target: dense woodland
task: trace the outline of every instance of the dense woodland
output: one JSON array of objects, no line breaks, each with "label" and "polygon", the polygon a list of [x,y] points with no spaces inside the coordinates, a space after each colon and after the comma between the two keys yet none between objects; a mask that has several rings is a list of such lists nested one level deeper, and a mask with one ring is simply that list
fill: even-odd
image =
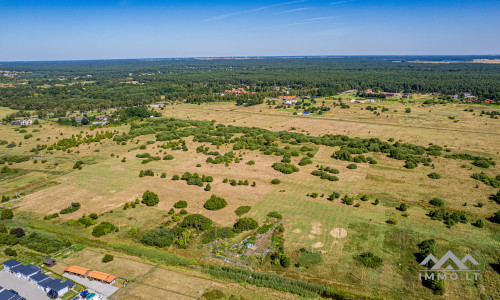
[{"label": "dense woodland", "polygon": [[[437,60],[450,59],[443,57],[338,57],[316,58],[307,58],[215,59],[211,60],[187,59],[129,60],[50,62],[29,62],[3,63],[0,69],[18,73],[12,77],[3,76],[0,80],[4,85],[0,90],[0,105],[20,110],[38,110],[42,115],[47,111],[85,110],[146,104],[161,101],[164,95],[164,101],[197,103],[215,101],[234,101],[238,104],[252,105],[262,103],[263,97],[282,95],[283,87],[287,87],[293,95],[330,96],[349,89],[371,89],[389,92],[413,92],[430,93],[435,92],[450,95],[470,92],[479,97],[500,100],[500,65],[468,63],[416,63],[412,60]],[[225,90],[240,87],[255,93],[241,94],[224,93]],[[454,60],[470,61],[473,57],[453,57]],[[278,92],[274,87],[282,87]]]}]

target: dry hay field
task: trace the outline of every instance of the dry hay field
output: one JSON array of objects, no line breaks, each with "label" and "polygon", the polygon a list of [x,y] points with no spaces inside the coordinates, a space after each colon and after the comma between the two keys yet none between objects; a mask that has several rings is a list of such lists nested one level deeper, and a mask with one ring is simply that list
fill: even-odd
[{"label": "dry hay field", "polygon": [[[103,213],[115,210],[101,218],[122,225],[121,233],[100,239],[111,241],[130,238],[127,234],[128,229],[137,227],[141,233],[157,226],[167,219],[167,211],[179,200],[187,200],[189,213],[201,213],[222,226],[232,226],[237,217],[233,210],[244,204],[253,207],[247,215],[262,223],[269,211],[277,211],[283,214],[285,229],[285,250],[293,252],[301,248],[322,253],[324,264],[307,268],[291,268],[284,271],[286,275],[326,283],[383,298],[401,298],[409,296],[431,300],[432,294],[416,279],[414,270],[416,245],[426,239],[435,238],[443,249],[453,248],[457,255],[479,250],[482,262],[491,262],[491,257],[498,257],[500,238],[497,224],[487,224],[483,229],[460,223],[449,229],[440,221],[433,221],[426,215],[431,208],[427,201],[436,196],[446,201],[446,209],[466,212],[473,219],[489,217],[499,206],[487,198],[497,190],[471,178],[471,174],[483,170],[465,161],[433,157],[434,167],[420,165],[415,169],[409,170],[403,167],[404,162],[392,159],[381,153],[371,154],[379,163],[375,165],[361,164],[354,171],[345,167],[350,163],[330,158],[336,147],[319,146],[311,164],[300,168],[300,172],[285,175],[272,169],[271,165],[282,157],[264,155],[258,151],[241,150],[242,161],[224,166],[205,163],[207,156],[194,151],[200,144],[186,138],[188,151],[163,150],[159,146],[163,142],[154,142],[141,151],[138,147],[156,139],[153,135],[136,137],[125,145],[118,145],[112,141],[80,146],[79,152],[44,154],[47,164],[28,162],[13,165],[29,172],[32,179],[17,177],[8,180],[9,191],[26,185],[41,178],[57,184],[28,193],[23,197],[18,210],[43,215],[57,212],[73,201],[83,204],[78,212],[62,216],[63,220],[78,217],[83,213]],[[353,137],[390,139],[427,146],[431,143],[448,147],[453,152],[464,152],[493,158],[499,163],[500,135],[499,121],[479,114],[482,107],[472,106],[475,112],[464,112],[465,105],[423,106],[419,103],[384,103],[391,111],[378,117],[371,112],[360,108],[365,104],[350,104],[350,109],[334,108],[322,116],[292,116],[290,112],[280,111],[262,105],[251,107],[237,107],[233,104],[217,104],[167,106],[162,112],[164,116],[195,120],[213,120],[228,125],[253,126],[275,131],[290,130],[312,135],[343,134]],[[133,273],[138,281],[126,288],[120,299],[143,299],[145,293],[152,290],[160,298],[200,298],[200,291],[217,285],[205,279],[195,283],[197,288],[191,290],[179,283],[180,290],[162,289],[170,275],[166,270],[140,266]],[[9,126],[0,126],[0,134],[24,145],[1,152],[22,154],[41,141],[54,141],[55,137],[67,137],[80,132],[81,128],[63,127],[44,122],[40,132],[35,133],[33,138],[26,140]],[[190,186],[184,181],[171,181],[173,175],[181,175],[186,171],[214,177],[209,193],[199,186]],[[122,205],[138,198],[147,189],[159,194],[160,204],[154,208],[140,207],[123,212]],[[369,250],[385,259],[381,270],[364,270],[355,263],[353,256]],[[446,298],[455,299],[477,295],[478,289],[472,284],[447,283]],[[486,272],[480,287],[484,294],[499,295],[500,275]],[[317,164],[340,169],[339,181],[331,182],[311,175]],[[333,191],[352,196],[368,195],[369,201],[355,200],[358,207],[343,205],[339,199],[332,201],[326,199]],[[207,211],[202,205],[213,194],[225,198],[229,205],[220,211]],[[154,156],[173,155],[174,159],[169,161],[161,160],[143,164],[135,155],[146,152]],[[221,181],[225,179],[256,181],[257,187],[232,185]],[[81,258],[96,266],[100,264],[100,257],[83,252]],[[395,208],[404,202],[410,206],[407,218]],[[229,152],[233,147],[205,145],[212,151]],[[202,251],[190,248],[176,252],[190,256],[199,255]],[[72,170],[72,164],[80,158],[86,162],[81,170]],[[139,171],[152,169],[156,176],[139,178]],[[498,166],[484,171],[490,176],[499,175]],[[443,178],[434,181],[426,176],[437,171]],[[77,263],[81,257],[68,257],[63,263]],[[388,218],[396,218],[398,225],[386,225]],[[106,129],[128,132],[127,126]],[[282,180],[280,185],[269,184],[274,177]],[[123,271],[110,265],[109,270],[119,274]],[[317,198],[307,197],[312,192],[320,194]],[[292,157],[292,163],[297,165],[300,158]],[[405,107],[411,107],[411,114],[404,113]],[[244,164],[250,160],[256,161],[252,166]],[[375,199],[381,200],[379,205],[372,204]],[[150,279],[139,281],[145,276],[154,276]],[[226,285],[225,289],[242,289]],[[454,115],[458,123],[447,117]],[[162,171],[168,175],[160,179]],[[179,281],[193,282],[185,278]]]}]

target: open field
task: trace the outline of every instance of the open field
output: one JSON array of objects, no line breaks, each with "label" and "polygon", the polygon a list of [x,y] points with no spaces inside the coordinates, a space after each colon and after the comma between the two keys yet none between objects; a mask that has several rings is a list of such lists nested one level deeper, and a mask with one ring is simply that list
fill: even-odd
[{"label": "open field", "polygon": [[[22,194],[12,225],[22,221],[37,229],[43,228],[60,236],[80,237],[89,243],[103,243],[104,249],[113,243],[139,245],[143,234],[160,227],[172,227],[170,210],[177,201],[186,200],[188,214],[202,214],[221,227],[231,227],[239,217],[234,212],[239,206],[252,206],[246,215],[263,224],[269,211],[277,211],[283,215],[285,252],[289,254],[293,263],[298,261],[300,248],[321,253],[323,263],[314,266],[282,268],[271,264],[269,257],[259,269],[320,283],[382,299],[399,299],[406,297],[429,299],[437,297],[418,280],[416,259],[417,245],[424,240],[435,238],[439,257],[450,249],[459,257],[474,252],[484,272],[478,284],[447,281],[445,299],[457,299],[483,296],[500,297],[500,275],[490,267],[500,255],[500,225],[487,221],[483,229],[472,226],[470,222],[491,217],[500,206],[487,198],[499,190],[472,178],[471,174],[483,171],[492,178],[500,174],[498,165],[485,169],[472,165],[470,161],[432,156],[432,164],[406,169],[404,160],[396,160],[381,152],[365,154],[376,159],[377,164],[358,163],[356,169],[348,169],[349,162],[330,157],[341,147],[307,144],[315,147],[311,165],[300,166],[300,172],[285,175],[270,167],[283,157],[245,149],[233,150],[233,143],[216,146],[208,142],[195,142],[192,136],[184,137],[188,151],[160,148],[166,141],[157,141],[154,133],[136,136],[121,145],[108,139],[71,148],[71,152],[42,150],[37,155],[29,151],[38,144],[50,144],[89,129],[85,127],[62,126],[43,120],[40,127],[33,125],[25,129],[34,136],[26,139],[10,125],[0,125],[0,135],[21,146],[0,149],[0,154],[33,156],[30,160],[10,165],[17,173],[1,174],[0,194],[7,195]],[[350,109],[334,108],[320,116],[293,116],[291,111],[280,111],[264,104],[242,108],[228,103],[170,105],[159,111],[166,117],[190,120],[216,120],[216,124],[264,128],[273,131],[288,131],[313,136],[341,134],[351,137],[389,139],[424,146],[438,144],[453,153],[468,153],[500,161],[500,120],[478,115],[483,111],[495,110],[490,106],[448,104],[428,106],[417,101],[413,103],[385,101],[367,104],[349,103]],[[155,298],[196,299],[211,288],[252,299],[296,298],[292,295],[250,285],[222,282],[196,270],[165,266],[117,252],[113,262],[104,264],[100,261],[106,250],[84,249],[61,260],[55,268],[60,273],[68,264],[77,264],[119,276],[119,284],[126,278],[132,282],[114,295],[115,299],[148,299]],[[433,221],[427,214],[433,207],[427,202],[434,197],[444,199],[446,210],[462,212],[469,217],[468,224],[458,223],[449,229],[442,221]],[[121,230],[98,238],[91,236],[92,228],[69,226],[66,221],[97,212],[99,222],[108,221]],[[185,249],[171,245],[168,252],[192,258],[201,264],[219,263],[194,242]],[[195,151],[201,145],[223,154],[232,150],[241,161],[224,164],[205,163],[208,155]],[[172,177],[186,172],[213,177],[210,191],[182,180],[174,181]],[[123,205],[141,197],[146,189],[157,193],[161,202],[155,207],[138,206],[124,210]],[[357,264],[355,257],[368,250],[384,260],[380,269],[366,269]],[[310,174],[321,165],[339,169],[338,181],[323,180]],[[204,203],[213,194],[227,200],[227,207],[212,211],[204,208]],[[80,210],[49,220],[41,219],[69,206],[72,201],[81,203]],[[174,155],[174,160],[154,160],[144,165],[136,155],[146,153],[155,156]],[[223,183],[224,178],[256,182],[256,187]],[[90,131],[107,131],[130,132],[129,124]],[[389,108],[379,116],[364,108],[369,105]],[[357,207],[340,203],[345,194],[354,197]],[[140,170],[151,169],[156,175],[139,177]],[[403,203],[409,206],[405,216],[396,208]],[[326,198],[334,191],[342,196],[330,202]],[[436,180],[426,176],[433,171],[439,173],[442,179]],[[84,162],[81,171],[72,167],[78,159]],[[301,156],[293,156],[290,163],[298,166]],[[386,224],[391,217],[397,220],[397,225]],[[192,241],[199,241],[201,234],[194,233]],[[275,186],[269,182],[276,178],[282,182]],[[361,201],[360,195],[368,195],[368,201]],[[306,195],[318,192],[317,199]],[[129,234],[130,229],[137,229],[137,234]],[[246,232],[235,239],[248,237]],[[288,144],[275,142],[281,148]],[[246,165],[252,159],[256,164]]]}]

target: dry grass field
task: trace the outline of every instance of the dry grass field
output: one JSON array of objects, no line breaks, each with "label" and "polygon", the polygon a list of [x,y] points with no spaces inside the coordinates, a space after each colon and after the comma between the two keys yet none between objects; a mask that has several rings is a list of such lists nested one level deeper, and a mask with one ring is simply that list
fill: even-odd
[{"label": "dry grass field", "polygon": [[[445,299],[473,298],[479,294],[500,297],[500,275],[492,271],[488,264],[500,255],[500,226],[489,222],[483,229],[460,223],[449,229],[442,221],[433,221],[426,215],[431,208],[427,201],[436,196],[445,201],[448,210],[465,212],[472,220],[489,218],[499,207],[487,198],[498,190],[471,178],[471,174],[483,171],[490,176],[500,175],[499,166],[483,170],[467,161],[433,157],[433,166],[422,166],[410,170],[403,167],[404,161],[389,159],[385,153],[369,154],[379,162],[375,165],[361,164],[354,171],[345,167],[350,163],[330,158],[339,147],[319,146],[311,165],[300,167],[300,171],[286,176],[270,167],[282,157],[266,155],[259,151],[237,150],[236,155],[242,154],[242,162],[216,165],[205,163],[207,156],[194,151],[201,144],[186,138],[187,151],[165,150],[159,147],[163,142],[150,143],[144,151],[137,147],[155,139],[155,135],[142,135],[122,146],[110,140],[84,145],[68,154],[61,151],[39,152],[36,165],[32,160],[9,166],[23,171],[4,177],[0,187],[0,194],[24,193],[16,211],[21,214],[37,216],[38,221],[45,215],[57,212],[72,202],[80,202],[82,206],[78,211],[46,223],[66,231],[65,221],[80,217],[82,213],[101,213],[99,221],[108,221],[121,227],[120,232],[98,239],[109,242],[137,243],[141,234],[160,225],[170,217],[166,214],[178,200],[184,200],[188,202],[187,212],[204,214],[220,226],[232,226],[238,216],[233,212],[240,206],[247,205],[252,207],[247,215],[262,223],[270,210],[283,213],[285,229],[285,248],[295,260],[299,248],[322,253],[324,263],[310,268],[291,268],[284,270],[284,274],[368,294],[374,297],[398,299],[406,297],[429,299],[436,297],[418,281],[415,269],[416,245],[423,240],[433,238],[437,240],[440,255],[450,248],[459,256],[477,252],[485,271],[479,284],[447,282]],[[333,108],[321,116],[292,116],[292,110],[279,110],[263,105],[240,107],[226,103],[195,105],[188,104],[167,106],[162,112],[163,116],[194,120],[215,120],[226,125],[253,126],[276,131],[286,130],[317,136],[327,134],[343,134],[352,137],[389,139],[426,146],[432,143],[447,147],[453,153],[461,152],[490,157],[500,163],[500,121],[480,114],[481,110],[489,111],[496,108],[453,104],[428,106],[418,101],[411,103],[385,101],[373,104],[349,103],[350,109]],[[253,299],[288,298],[294,298],[291,294],[279,293],[266,289],[214,281],[205,274],[191,270],[171,270],[122,254],[109,264],[101,264],[102,253],[95,249],[85,249],[62,260],[57,267],[62,270],[68,264],[79,264],[134,280],[115,295],[116,299],[151,299],[152,294],[159,299],[198,299],[205,291],[216,288]],[[29,154],[29,150],[39,144],[47,144],[89,129],[82,127],[64,127],[43,120],[41,127],[31,126],[26,130],[34,136],[26,139],[9,125],[0,126],[0,137],[23,145],[8,149],[1,148],[0,154]],[[211,191],[171,179],[173,175],[181,175],[186,171],[214,177]],[[354,256],[369,250],[384,259],[382,269],[365,270],[354,262]],[[124,211],[123,205],[140,197],[146,189],[159,194],[160,204],[153,208],[142,206]],[[338,181],[333,182],[310,175],[318,164],[339,169]],[[340,200],[328,201],[327,196],[334,192],[351,196],[368,195],[369,201],[355,200],[358,207],[343,205]],[[205,262],[215,262],[194,245],[184,249],[169,250]],[[211,194],[225,198],[229,205],[221,210],[209,211],[202,207]],[[175,159],[154,161],[143,165],[136,155],[144,153],[160,156],[171,153]],[[256,182],[256,186],[233,186],[222,182],[224,178]],[[369,105],[385,106],[390,110],[378,116],[363,108]],[[232,150],[232,145],[216,147],[205,143],[207,147],[222,154]],[[91,238],[90,229],[67,229],[71,233]],[[139,177],[139,171],[148,169],[154,170],[155,177]],[[97,130],[128,132],[128,125]],[[396,209],[402,202],[410,205],[406,216]],[[81,170],[72,170],[77,159],[85,162]],[[426,175],[436,171],[443,177],[435,181]],[[140,231],[136,237],[127,233],[133,227]],[[399,223],[391,226],[385,222],[394,217]],[[282,180],[280,185],[269,184],[274,177]],[[292,162],[296,166],[301,158],[293,157]],[[314,192],[321,196],[315,198],[307,197]],[[255,165],[244,164],[254,159]],[[378,198],[380,205],[372,204]],[[411,107],[411,113],[403,112]],[[165,171],[166,178],[159,177]],[[473,112],[463,110],[473,108]]]}]

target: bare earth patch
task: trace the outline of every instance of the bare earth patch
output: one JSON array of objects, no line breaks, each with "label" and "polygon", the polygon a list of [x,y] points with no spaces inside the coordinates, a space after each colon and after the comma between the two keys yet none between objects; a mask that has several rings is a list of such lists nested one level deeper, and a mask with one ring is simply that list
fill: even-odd
[{"label": "bare earth patch", "polygon": [[347,237],[347,230],[346,230],[343,228],[334,228],[334,229],[330,231],[330,235],[334,237],[335,238],[343,238]]},{"label": "bare earth patch", "polygon": [[295,233],[299,234],[303,231],[301,229],[297,228],[293,230],[293,233]]},{"label": "bare earth patch", "polygon": [[317,242],[313,244],[313,248],[320,248],[324,246],[325,245],[321,242]]},{"label": "bare earth patch", "polygon": [[314,222],[312,223],[312,227],[311,234],[313,234],[317,235],[321,234],[321,227],[323,225],[319,222]]}]

